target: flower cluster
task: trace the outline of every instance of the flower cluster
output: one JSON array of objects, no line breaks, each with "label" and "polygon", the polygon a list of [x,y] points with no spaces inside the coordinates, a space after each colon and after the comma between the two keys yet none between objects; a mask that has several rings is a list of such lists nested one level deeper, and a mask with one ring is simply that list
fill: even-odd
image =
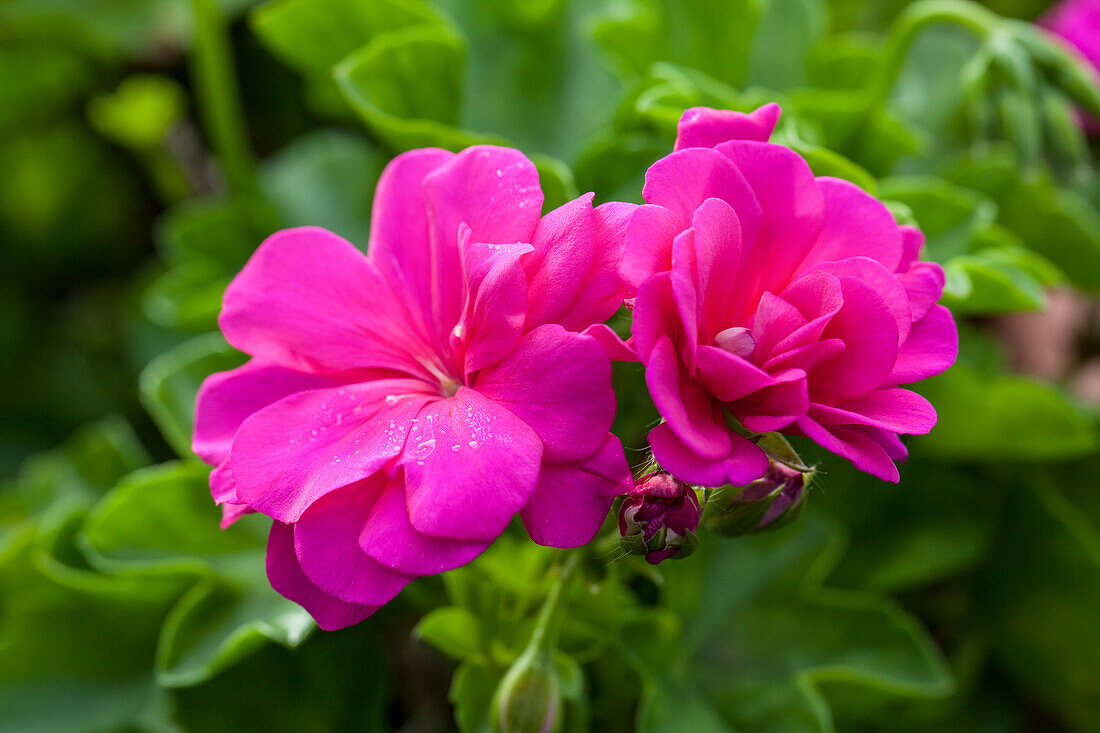
[{"label": "flower cluster", "polygon": [[[534,542],[559,547],[582,546],[595,536],[616,496],[623,495],[623,534],[640,536],[650,562],[685,552],[701,515],[693,485],[749,484],[769,471],[769,458],[750,436],[772,431],[808,436],[868,472],[894,481],[906,451],[897,434],[928,432],[936,415],[925,399],[898,386],[939,373],[955,358],[955,323],[937,301],[944,284],[940,268],[918,260],[920,231],[897,225],[881,203],[848,182],[814,176],[797,153],[767,141],[779,115],[773,104],[750,115],[699,109],[684,114],[674,152],[647,172],[643,206],[612,202],[593,208],[591,193],[542,216],[543,197],[534,165],[517,151],[480,145],[457,154],[435,149],[415,150],[393,159],[376,188],[367,255],[325,229],[305,228],[279,232],[263,243],[226,292],[219,323],[229,343],[252,357],[243,367],[208,378],[198,396],[193,447],[213,467],[210,487],[228,525],[246,511],[273,517],[267,565],[272,586],[308,609],[324,629],[354,624],[387,602],[413,578],[459,567],[483,552],[518,513]],[[622,445],[610,432],[616,405],[611,376],[611,357],[641,360],[654,401],[665,421],[649,434],[653,454],[665,470],[634,485]],[[625,302],[633,307],[632,338],[624,344],[604,323]],[[802,485],[784,493],[785,506],[799,503]]]},{"label": "flower cluster", "polygon": [[945,285],[942,268],[916,259],[924,240],[918,229],[898,226],[884,205],[855,185],[836,178],[815,177],[804,159],[787,147],[767,142],[780,110],[771,104],[749,114],[690,108],[681,119],[675,151],[648,169],[643,195],[646,203],[630,217],[620,272],[634,296],[633,345],[645,368],[650,393],[665,421],[649,434],[659,464],[684,480],[707,486],[744,485],[768,471],[768,455],[728,423],[727,414],[753,433],[776,431],[808,437],[873,475],[896,482],[899,475],[894,462],[907,457],[898,433],[925,434],[935,424],[935,410],[922,396],[898,386],[940,373],[955,361],[958,337],[949,311],[936,303]]}]

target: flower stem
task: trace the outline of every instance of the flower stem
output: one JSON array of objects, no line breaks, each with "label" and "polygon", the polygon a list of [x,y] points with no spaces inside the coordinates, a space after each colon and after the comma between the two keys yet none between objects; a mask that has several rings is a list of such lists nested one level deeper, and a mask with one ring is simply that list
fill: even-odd
[{"label": "flower stem", "polygon": [[234,193],[250,198],[257,195],[259,190],[254,158],[249,145],[243,113],[241,107],[225,17],[215,0],[192,0],[194,20],[194,40],[191,69],[204,123],[211,140],[211,144],[220,162],[229,187]]},{"label": "flower stem", "polygon": [[574,550],[568,553],[560,572],[556,583],[548,595],[540,612],[529,644],[528,649],[534,648],[543,651],[551,651],[556,644],[558,632],[561,628],[557,623],[557,618],[564,593],[580,562],[582,551]]}]

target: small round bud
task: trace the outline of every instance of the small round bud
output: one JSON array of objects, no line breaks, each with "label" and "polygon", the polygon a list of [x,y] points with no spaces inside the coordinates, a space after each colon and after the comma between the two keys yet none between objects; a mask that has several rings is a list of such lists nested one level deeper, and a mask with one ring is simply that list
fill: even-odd
[{"label": "small round bud", "polygon": [[493,699],[491,719],[494,733],[551,733],[557,729],[561,701],[560,686],[552,655],[549,651],[533,647],[527,650],[515,661],[499,684]]},{"label": "small round bud", "polygon": [[698,543],[694,534],[699,524],[700,512],[698,498],[694,489],[664,472],[659,471],[643,476],[625,496],[619,511],[620,545],[627,554],[644,555],[649,563],[655,565],[670,557],[683,558],[693,553]]},{"label": "small round bud", "polygon": [[777,528],[791,522],[801,510],[806,490],[813,476],[813,471],[804,473],[777,461],[771,461],[769,468],[763,477],[743,487],[726,486],[713,492],[706,506],[703,521],[708,530],[727,536],[735,536]]}]

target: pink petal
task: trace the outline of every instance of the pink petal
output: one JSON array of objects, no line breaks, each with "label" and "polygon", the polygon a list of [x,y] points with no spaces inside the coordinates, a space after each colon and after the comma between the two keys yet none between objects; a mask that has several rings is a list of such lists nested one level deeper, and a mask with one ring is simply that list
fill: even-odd
[{"label": "pink petal", "polygon": [[532,249],[526,244],[496,245],[463,242],[462,246],[468,293],[465,314],[452,335],[453,340],[463,342],[465,354],[464,374],[468,375],[505,357],[514,349],[524,331],[527,299],[527,281],[519,260]]},{"label": "pink petal", "polygon": [[[828,428],[822,426],[807,414],[797,420],[797,426],[806,435],[823,447],[849,460],[857,468],[879,478],[896,483],[900,477],[897,467],[880,442],[869,436],[860,428],[835,426]],[[877,430],[872,427],[865,430]]]},{"label": "pink petal", "polygon": [[809,402],[805,371],[798,369],[789,369],[775,374],[776,385],[759,391],[748,396],[731,405],[731,409],[744,426],[754,432],[760,433],[784,429],[809,408]]},{"label": "pink petal", "polygon": [[921,320],[942,296],[946,281],[944,271],[938,264],[929,262],[918,262],[904,273],[897,276],[907,293],[910,303],[912,323]]},{"label": "pink petal", "polygon": [[684,443],[690,446],[692,451],[706,459],[719,460],[730,454],[730,435],[720,411],[701,386],[682,375],[676,353],[671,341],[667,336],[662,336],[649,356],[646,372],[646,381],[655,405],[670,427]]},{"label": "pink petal", "polygon": [[718,110],[702,107],[689,108],[683,113],[678,124],[675,150],[691,147],[711,148],[723,142],[731,140],[749,140],[765,142],[769,139],[782,112],[778,104],[768,103],[747,114],[729,110]]},{"label": "pink petal", "polygon": [[676,214],[662,206],[644,205],[636,208],[631,216],[627,225],[622,262],[618,266],[620,276],[630,290],[637,290],[645,280],[656,273],[671,269],[672,240],[684,229],[684,224]]},{"label": "pink petal", "polygon": [[741,226],[736,212],[724,201],[712,198],[703,202],[693,215],[695,262],[694,280],[700,303],[699,315],[701,328],[707,337],[731,325],[730,319],[738,293],[736,286],[739,274],[738,270],[741,257]]},{"label": "pink petal", "polygon": [[228,341],[240,350],[275,364],[302,371],[336,371],[374,367],[419,374],[424,372],[412,355],[426,351],[423,339],[416,332],[402,303],[395,297],[373,263],[349,243],[322,228],[306,227],[281,231],[266,239],[226,290],[219,324]]},{"label": "pink petal", "polygon": [[761,206],[741,171],[724,156],[712,150],[703,148],[688,148],[669,155],[657,161],[647,170],[643,196],[647,203],[662,206],[673,212],[683,228],[690,226],[694,212],[708,197],[722,199],[731,206],[739,218],[745,242],[755,240],[761,222]]},{"label": "pink petal", "polygon": [[922,231],[917,227],[905,225],[898,228],[902,238],[902,254],[897,267],[895,271],[902,272],[906,271],[917,261],[925,243],[925,237]]},{"label": "pink petal", "polygon": [[409,518],[405,488],[400,482],[390,482],[374,505],[359,538],[359,547],[377,561],[400,572],[412,575],[433,575],[465,565],[483,552],[491,542],[486,540],[455,540],[431,536],[418,531],[413,527]]},{"label": "pink petal", "polygon": [[[763,362],[777,351],[778,344],[802,327],[807,324],[807,320],[797,308],[786,300],[771,293],[764,293],[752,318],[751,332],[755,341],[754,360]],[[822,331],[825,323],[821,327]]]},{"label": "pink petal", "polygon": [[537,434],[545,449],[546,459],[557,462],[569,462],[589,457],[601,447],[614,418],[615,408],[611,362],[604,349],[594,338],[567,331],[554,323],[539,327],[525,335],[516,348],[506,359],[480,373],[474,385],[477,391],[525,423]]},{"label": "pink petal", "polygon": [[935,409],[925,398],[915,392],[898,388],[886,388],[875,390],[856,398],[845,400],[834,406],[814,405],[814,417],[824,425],[867,425],[895,433],[916,434],[927,434],[935,424],[937,417]]},{"label": "pink petal", "polygon": [[424,393],[424,384],[413,380],[380,380],[338,388],[296,393],[256,413],[242,424],[232,447],[231,456],[238,498],[244,503],[282,522],[293,524],[314,501],[328,492],[363,479],[378,471],[401,452],[413,418],[431,396]]},{"label": "pink petal", "polygon": [[424,189],[429,211],[433,305],[433,322],[446,333],[457,323],[462,305],[462,281],[458,242],[459,225],[464,223],[471,229],[471,241],[493,243],[530,243],[539,220],[543,199],[535,166],[517,150],[488,146],[472,146],[424,178]]},{"label": "pink petal", "polygon": [[896,321],[880,294],[862,280],[842,275],[839,279],[843,292],[844,304],[823,331],[823,338],[836,338],[845,342],[845,350],[831,360],[816,367],[809,377],[811,399],[826,395],[830,398],[845,398],[859,396],[881,385],[894,367],[898,354],[898,341]]},{"label": "pink petal", "polygon": [[369,254],[393,289],[416,304],[412,309],[424,328],[430,323],[432,311],[431,258],[427,204],[423,189],[423,181],[431,173],[456,157],[454,153],[436,148],[407,151],[397,156],[386,166],[375,189],[372,209]]},{"label": "pink petal", "polygon": [[682,337],[680,341],[682,358],[689,373],[694,371],[696,354],[698,347],[698,332],[700,316],[700,298],[696,288],[695,233],[693,228],[689,228],[676,237],[673,244],[672,267],[669,280],[672,290],[672,294],[682,329]]},{"label": "pink petal", "polygon": [[900,347],[895,365],[884,386],[912,383],[943,372],[955,362],[958,352],[958,336],[956,326],[948,308],[938,305],[931,308],[923,319],[915,323],[905,343]]},{"label": "pink petal", "polygon": [[295,392],[342,385],[352,380],[353,376],[309,374],[253,359],[240,367],[208,376],[200,388],[196,400],[192,450],[208,464],[217,465],[227,458],[235,434],[243,421],[253,413]]},{"label": "pink petal", "polygon": [[358,623],[375,612],[379,607],[341,601],[321,590],[306,577],[299,564],[294,551],[293,531],[291,527],[276,521],[272,526],[268,541],[266,567],[269,580],[275,591],[304,607],[324,630],[337,630]]},{"label": "pink petal", "polygon": [[363,552],[359,544],[359,536],[385,483],[385,476],[377,474],[369,478],[327,493],[308,508],[293,527],[295,551],[301,567],[307,578],[319,588],[340,600],[363,605],[382,605],[398,594],[413,578],[383,565]]},{"label": "pink petal", "polygon": [[881,202],[851,182],[829,177],[818,177],[816,182],[824,201],[823,224],[816,241],[799,268],[806,269],[820,263],[858,257],[869,258],[879,263],[892,273],[896,270],[903,257],[903,237],[891,213]]},{"label": "pink petal", "polygon": [[220,505],[222,513],[222,518],[219,525],[222,530],[226,529],[233,525],[236,521],[247,514],[254,513],[252,509],[246,505],[229,503],[224,503]]},{"label": "pink petal", "polygon": [[236,484],[232,472],[230,462],[228,458],[211,471],[210,478],[211,494],[216,504],[231,503],[240,503],[236,491]]},{"label": "pink petal", "polygon": [[[730,159],[748,183],[763,213],[758,228],[748,226],[742,210],[734,205],[741,222],[746,247],[743,252],[744,291],[743,302],[754,303],[765,292],[780,293],[798,271],[798,267],[812,248],[821,230],[824,212],[824,198],[807,164],[797,153],[783,146],[749,141],[731,141],[720,145],[715,149]],[[747,318],[748,313],[735,314],[735,321]]]},{"label": "pink petal", "polygon": [[768,459],[765,453],[748,439],[730,432],[730,451],[719,460],[710,460],[698,455],[680,439],[667,423],[663,423],[649,432],[649,439],[655,458],[665,470],[682,481],[703,486],[745,485],[764,475],[768,467]]},{"label": "pink petal", "polygon": [[775,385],[776,381],[773,376],[745,359],[713,346],[700,346],[698,357],[698,381],[705,386],[708,392],[721,402],[732,402],[761,389]]},{"label": "pink petal", "polygon": [[582,333],[595,339],[604,347],[605,351],[613,361],[621,361],[638,362],[639,358],[632,345],[628,342],[622,340],[615,331],[605,324],[599,323],[586,328]]},{"label": "pink petal", "polygon": [[594,194],[587,194],[548,213],[539,222],[532,239],[533,251],[523,259],[523,267],[527,275],[527,320],[529,329],[545,323],[557,322],[575,300],[593,259],[596,242],[596,224],[591,204]]},{"label": "pink petal", "polygon": [[607,515],[615,496],[626,492],[632,487],[632,477],[620,440],[609,433],[602,447],[592,457],[577,463],[543,463],[537,488],[520,514],[532,539],[538,544],[555,547],[577,547],[588,543],[596,536]]},{"label": "pink petal", "polygon": [[516,416],[472,389],[461,386],[453,397],[429,404],[420,413],[409,434],[400,464],[405,468],[408,510],[411,522],[418,531],[440,537],[467,540],[491,540],[496,538],[534,491],[542,458],[542,445],[536,433]]},{"label": "pink petal", "polygon": [[874,288],[883,299],[893,315],[899,331],[899,344],[907,337],[911,326],[912,314],[909,298],[905,289],[893,273],[874,260],[864,257],[853,257],[836,261],[823,262],[814,266],[813,270],[825,272],[838,276],[844,275],[854,277],[863,281]]},{"label": "pink petal", "polygon": [[661,272],[647,279],[638,290],[633,312],[632,339],[634,348],[643,362],[647,362],[650,354],[659,339],[666,336],[679,341],[683,341],[685,328],[680,316],[681,312],[674,296],[671,272]]},{"label": "pink petal", "polygon": [[557,321],[570,331],[581,331],[592,324],[601,323],[613,316],[622,304],[627,289],[619,274],[618,267],[623,258],[628,223],[637,207],[633,204],[618,202],[609,202],[596,207],[593,211],[595,222],[595,249],[589,267],[575,299]]}]

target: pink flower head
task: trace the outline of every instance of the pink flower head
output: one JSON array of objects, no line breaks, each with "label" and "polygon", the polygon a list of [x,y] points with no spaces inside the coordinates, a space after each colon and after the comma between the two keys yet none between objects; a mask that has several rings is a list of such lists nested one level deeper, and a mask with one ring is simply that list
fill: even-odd
[{"label": "pink flower head", "polygon": [[219,325],[230,343],[253,357],[245,366],[207,378],[198,396],[193,448],[214,469],[210,487],[229,524],[245,510],[274,517],[268,548],[267,570],[274,589],[306,607],[324,629],[356,624],[390,599],[414,577],[446,571],[471,561],[499,535],[518,511],[535,542],[564,547],[585,544],[596,534],[615,496],[631,486],[622,444],[608,432],[615,412],[610,360],[597,339],[581,331],[610,317],[622,301],[622,285],[615,271],[630,205],[612,203],[593,209],[589,194],[540,217],[543,199],[534,165],[516,150],[484,146],[454,154],[440,149],[415,150],[392,160],[375,190],[368,256],[325,229],[303,228],[278,232],[265,241],[226,291]]},{"label": "pink flower head", "polygon": [[1100,0],[1062,0],[1039,19],[1038,23],[1066,41],[1082,55],[1094,69],[1100,69]]},{"label": "pink flower head", "polygon": [[939,266],[916,260],[924,239],[918,229],[898,226],[883,204],[848,181],[814,176],[805,161],[790,148],[766,142],[780,111],[773,103],[748,114],[695,108],[682,115],[675,151],[648,169],[643,194],[647,204],[638,208],[629,222],[620,273],[635,295],[633,341],[655,403],[666,421],[649,433],[651,446],[660,464],[681,479],[700,485],[746,484],[766,473],[769,460],[760,448],[727,425],[726,412],[751,431],[805,435],[871,474],[897,482],[895,463],[908,455],[898,433],[928,433],[936,420],[934,409],[922,396],[898,387],[944,371],[956,358],[958,337],[950,312],[937,304],[945,279]]},{"label": "pink flower head", "polygon": [[643,476],[624,498],[619,513],[620,535],[637,549],[637,554],[645,554],[646,560],[653,566],[670,557],[690,554],[694,549],[694,535],[700,522],[700,506],[694,489],[665,472],[659,471]]}]

